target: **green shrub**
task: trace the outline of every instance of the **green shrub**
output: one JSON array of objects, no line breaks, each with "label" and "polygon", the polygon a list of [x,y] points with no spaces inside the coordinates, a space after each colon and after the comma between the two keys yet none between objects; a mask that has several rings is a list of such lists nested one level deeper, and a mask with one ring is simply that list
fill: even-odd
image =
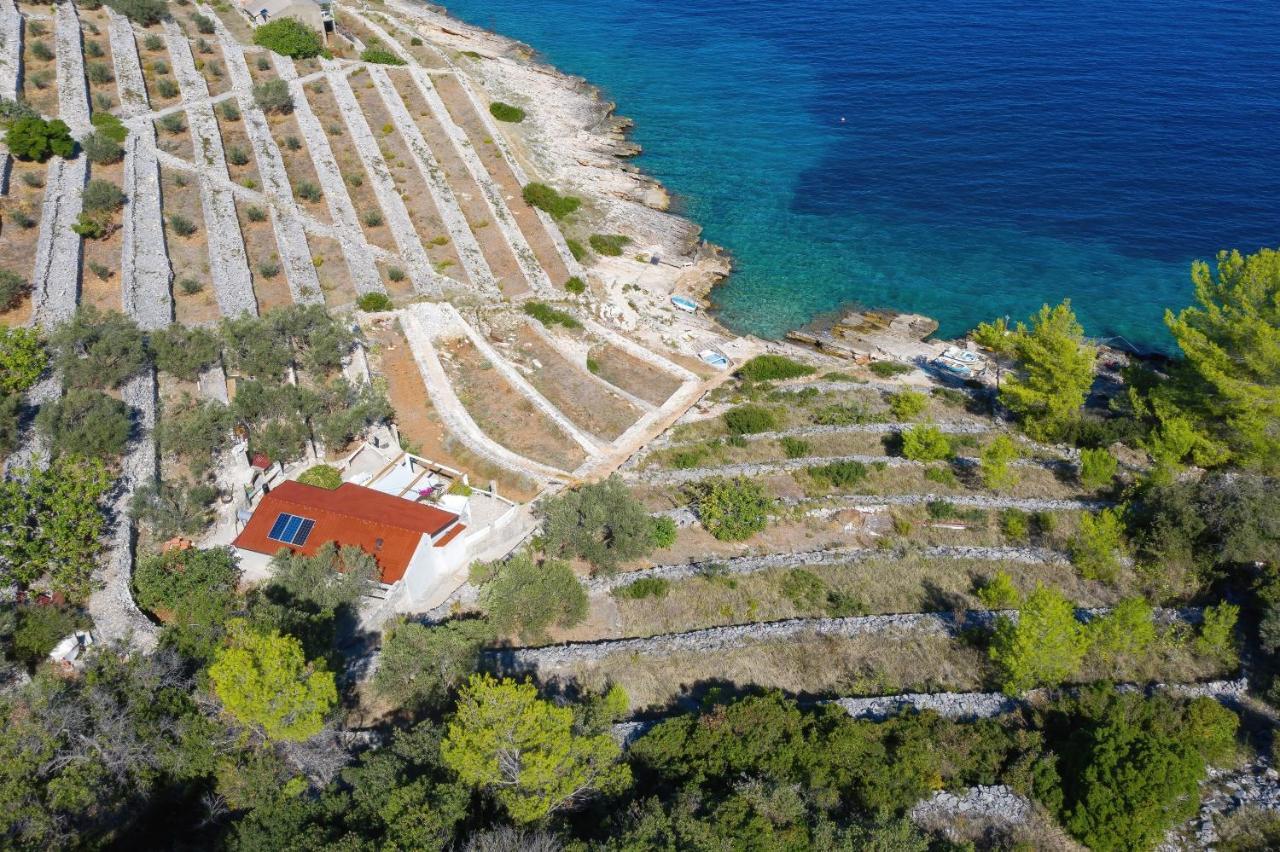
[{"label": "green shrub", "polygon": [[100,62],[92,62],[87,64],[86,72],[88,78],[91,83],[100,85],[112,82],[114,78],[112,71],[111,66]]},{"label": "green shrub", "polygon": [[723,418],[726,427],[732,435],[743,435],[770,431],[776,428],[778,424],[777,417],[771,409],[755,404],[746,404],[732,409],[724,413]]},{"label": "green shrub", "polygon": [[563,219],[578,210],[581,204],[581,200],[573,196],[562,196],[554,189],[544,184],[535,182],[527,185],[523,188],[522,197],[527,204],[543,210],[557,220]]},{"label": "green shrub", "polygon": [[524,120],[525,113],[522,109],[502,102],[492,102],[489,108],[493,117],[501,121],[512,123],[518,123]]},{"label": "green shrub", "polygon": [[230,145],[226,151],[226,159],[231,165],[238,166],[243,166],[248,164],[249,160],[249,155],[243,148],[237,145]]},{"label": "green shrub", "polygon": [[256,60],[256,66],[259,71],[265,72],[271,70],[271,62],[268,57],[261,55]]},{"label": "green shrub", "polygon": [[842,426],[873,422],[875,418],[858,402],[848,402],[826,406],[814,413],[813,418],[816,425]]},{"label": "green shrub", "polygon": [[911,390],[905,389],[891,395],[889,401],[890,411],[897,420],[901,421],[910,420],[923,412],[928,405],[928,399],[924,394]]},{"label": "green shrub", "polygon": [[1143,597],[1125,598],[1112,607],[1111,611],[1091,621],[1087,626],[1091,652],[1108,664],[1118,658],[1136,659],[1144,655],[1157,639],[1152,607]]},{"label": "green shrub", "polygon": [[267,212],[260,207],[251,205],[245,209],[246,218],[251,222],[263,222],[267,220],[268,216]]},{"label": "green shrub", "polygon": [[670,466],[676,469],[690,469],[697,468],[712,452],[712,448],[705,444],[700,444],[692,447],[675,449],[670,452],[668,459]]},{"label": "green shrub", "polygon": [[546,628],[554,624],[565,629],[573,627],[585,618],[588,610],[588,599],[582,584],[566,563],[552,559],[538,565],[526,551],[498,565],[478,566],[481,575],[489,578],[482,583],[480,601],[499,635],[516,635],[526,642],[541,641],[546,637]]},{"label": "green shrub", "polygon": [[[296,59],[304,59],[320,55],[325,48],[321,34],[293,18],[279,18],[255,28],[253,36],[253,43],[278,54]],[[261,68],[261,58],[259,64],[260,70],[268,70]]]},{"label": "green shrub", "polygon": [[575,329],[582,327],[581,323],[572,315],[554,308],[543,302],[530,301],[523,304],[524,313],[540,322],[545,326],[559,325],[566,328]]},{"label": "green shrub", "polygon": [[1001,528],[1003,533],[1009,540],[1017,542],[1025,541],[1028,537],[1030,532],[1030,518],[1026,512],[1016,508],[1009,508],[1002,510],[1000,517]]},{"label": "green shrub", "polygon": [[695,484],[690,490],[697,507],[698,516],[704,528],[717,539],[725,541],[742,541],[765,529],[774,501],[767,493],[761,484],[744,478],[728,479],[717,477]]},{"label": "green shrub", "polygon": [[155,52],[163,50],[165,46],[164,42],[160,36],[155,34],[149,34],[144,37],[143,44],[145,49],[149,51]]},{"label": "green shrub", "polygon": [[161,371],[187,381],[195,381],[205,369],[218,360],[221,352],[221,340],[209,329],[198,327],[187,327],[174,323],[162,329],[152,332],[148,342],[156,368]]},{"label": "green shrub", "polygon": [[0,269],[0,312],[5,312],[16,308],[31,289],[31,284],[27,278],[5,269]]},{"label": "green shrub", "polygon": [[552,557],[582,558],[598,569],[613,570],[620,563],[646,556],[655,546],[655,524],[644,506],[635,498],[619,478],[613,476],[601,482],[588,484],[544,500],[537,505],[544,525],[544,551]]},{"label": "green shrub", "polygon": [[1017,621],[1003,617],[998,619],[988,654],[999,671],[1003,690],[1011,696],[1039,685],[1055,686],[1074,675],[1082,662],[1088,643],[1083,626],[1076,619],[1073,606],[1059,591],[1038,585],[1020,606]]},{"label": "green shrub", "polygon": [[284,147],[290,151],[298,151],[302,148],[302,144],[298,137],[289,134],[284,141]]},{"label": "green shrub", "polygon": [[285,114],[292,113],[294,106],[288,84],[284,80],[275,79],[256,84],[253,88],[253,96],[256,105],[266,113]]},{"label": "green shrub", "polygon": [[56,457],[64,455],[103,459],[116,457],[122,454],[132,430],[132,422],[128,407],[122,402],[99,391],[75,387],[60,399],[42,406],[37,417],[37,426],[50,440],[52,454]]},{"label": "green shrub", "polygon": [[48,355],[37,331],[32,328],[0,326],[0,396],[20,395],[36,383],[48,364]]},{"label": "green shrub", "polygon": [[909,460],[924,462],[939,461],[951,458],[952,448],[947,436],[932,424],[919,424],[906,430],[901,433],[903,456]]},{"label": "green shrub", "polygon": [[17,622],[12,638],[13,648],[16,658],[30,666],[34,666],[44,661],[61,640],[78,630],[86,630],[92,627],[92,620],[79,611],[70,607],[53,605],[25,605],[16,608]]},{"label": "green shrub", "polygon": [[678,529],[674,520],[666,516],[652,518],[652,525],[650,533],[652,546],[659,550],[668,548],[675,544],[678,536]]},{"label": "green shrub", "polygon": [[171,230],[180,237],[189,237],[195,234],[197,230],[196,225],[190,220],[178,214],[171,214],[168,218],[168,223]]},{"label": "green shrub", "polygon": [[398,66],[403,66],[407,62],[397,54],[383,47],[375,46],[370,46],[360,53],[360,59],[365,62],[375,64]]},{"label": "green shrub", "polygon": [[179,288],[185,295],[195,295],[203,290],[203,284],[199,281],[193,278],[188,277],[182,279],[178,282]]},{"label": "green shrub", "polygon": [[670,588],[670,581],[661,578],[645,577],[627,585],[617,588],[614,592],[615,597],[636,600],[648,598],[666,598]]},{"label": "green shrub", "polygon": [[954,471],[949,467],[944,466],[936,467],[932,467],[925,468],[924,475],[925,479],[931,482],[950,487],[955,487],[959,484],[958,479]]},{"label": "green shrub", "polygon": [[123,159],[125,153],[122,146],[99,131],[94,131],[87,135],[82,142],[82,148],[87,158],[95,165],[107,165],[119,162]]},{"label": "green shrub", "polygon": [[580,295],[584,293],[586,289],[586,283],[580,278],[574,275],[566,281],[564,286],[566,291],[575,295]]},{"label": "green shrub", "polygon": [[176,135],[184,131],[186,126],[183,114],[179,113],[172,113],[162,117],[159,121],[161,128],[168,133]]},{"label": "green shrub", "polygon": [[1121,559],[1125,549],[1124,526],[1119,514],[1114,508],[1107,508],[1094,513],[1085,512],[1080,517],[1080,527],[1070,546],[1071,559],[1085,579],[1111,582],[1116,578],[1121,566]]},{"label": "green shrub", "polygon": [[359,309],[366,312],[377,312],[389,310],[393,307],[390,299],[386,294],[378,292],[368,292],[360,296],[357,300],[356,304]]},{"label": "green shrub", "polygon": [[809,442],[802,439],[787,436],[780,439],[780,445],[787,459],[791,459],[802,458],[808,456],[811,450]]},{"label": "green shrub", "polygon": [[373,209],[368,209],[362,215],[362,220],[365,225],[369,227],[379,227],[385,222],[382,214],[379,210]]},{"label": "green shrub", "polygon": [[274,279],[280,272],[280,266],[275,260],[264,260],[258,264],[257,269],[260,276],[265,279]]},{"label": "green shrub", "polygon": [[1090,490],[1098,490],[1109,487],[1112,483],[1116,474],[1118,465],[1116,458],[1106,448],[1086,449],[1080,451],[1080,481],[1083,487]]},{"label": "green shrub", "polygon": [[298,193],[298,197],[305,201],[316,202],[325,197],[320,191],[320,187],[308,180],[298,181],[298,186],[294,191]]},{"label": "green shrub", "polygon": [[754,381],[784,380],[808,376],[815,372],[814,368],[781,355],[765,354],[754,357],[739,368],[738,375],[742,378]]},{"label": "green shrub", "polygon": [[54,53],[44,41],[36,41],[31,44],[31,53],[36,60],[45,61],[51,61],[54,57]]},{"label": "green shrub", "polygon": [[589,243],[594,251],[603,256],[617,257],[622,255],[625,246],[631,242],[630,237],[623,235],[606,235],[594,234],[589,237]]},{"label": "green shrub", "polygon": [[337,489],[343,482],[340,471],[335,467],[320,463],[309,468],[300,475],[297,482],[331,490]]},{"label": "green shrub", "polygon": [[842,460],[832,462],[824,465],[811,467],[807,469],[808,474],[813,478],[834,488],[841,489],[849,488],[864,480],[868,472],[865,465],[855,460]]},{"label": "green shrub", "polygon": [[975,592],[975,596],[989,609],[1000,610],[1017,608],[1021,601],[1021,596],[1008,573],[1000,570],[991,578],[982,584]]},{"label": "green shrub", "polygon": [[888,378],[904,374],[911,372],[913,368],[909,365],[898,362],[890,361],[875,361],[867,367],[875,376],[883,378]]},{"label": "green shrub", "polygon": [[234,100],[226,100],[221,103],[220,108],[223,117],[228,121],[234,122],[241,120],[241,114],[239,109]]},{"label": "green shrub", "polygon": [[395,282],[399,282],[404,280],[406,276],[405,272],[399,267],[392,266],[387,269],[387,276],[390,281]]},{"label": "green shrub", "polygon": [[582,262],[587,255],[587,251],[580,241],[566,237],[566,244],[571,254],[577,262]]},{"label": "green shrub", "polygon": [[168,17],[167,4],[162,0],[104,0],[105,5],[134,22],[145,27],[159,22]]},{"label": "green shrub", "polygon": [[1214,657],[1226,666],[1233,667],[1237,664],[1238,658],[1235,639],[1235,629],[1241,607],[1234,604],[1224,602],[1216,605],[1205,607],[1202,621],[1195,644],[1196,651],[1203,655]]},{"label": "green shrub", "polygon": [[[159,78],[155,83],[157,93],[160,98],[165,99],[177,98],[180,94],[180,88],[175,82],[167,78]],[[177,130],[181,130],[185,126],[181,120],[181,114],[175,113],[161,119],[162,125],[166,119],[177,117],[179,120],[176,124]],[[172,132],[177,132],[174,128],[175,124],[171,123],[164,126]]]},{"label": "green shrub", "polygon": [[986,488],[996,490],[1008,487],[1016,481],[1016,474],[1011,468],[1011,463],[1021,457],[1021,451],[1011,438],[1003,434],[995,437],[982,452],[980,459],[980,475]]},{"label": "green shrub", "polygon": [[15,120],[10,124],[4,138],[10,153],[19,160],[43,162],[53,155],[69,159],[75,152],[75,141],[71,136],[67,125],[59,119],[47,120],[36,117],[23,117]]},{"label": "green shrub", "polygon": [[198,33],[205,35],[215,34],[216,30],[215,25],[213,20],[201,14],[197,13],[192,16],[192,20],[196,27]]}]

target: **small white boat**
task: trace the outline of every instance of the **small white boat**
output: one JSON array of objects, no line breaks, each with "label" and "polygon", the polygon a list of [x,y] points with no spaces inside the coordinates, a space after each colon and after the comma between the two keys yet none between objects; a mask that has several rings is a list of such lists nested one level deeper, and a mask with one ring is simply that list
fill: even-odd
[{"label": "small white boat", "polygon": [[687,297],[680,295],[671,295],[670,300],[675,307],[689,313],[695,313],[698,309],[697,303]]},{"label": "small white boat", "polygon": [[725,355],[713,349],[706,349],[698,352],[698,357],[705,363],[719,370],[723,370],[729,367],[731,362]]}]

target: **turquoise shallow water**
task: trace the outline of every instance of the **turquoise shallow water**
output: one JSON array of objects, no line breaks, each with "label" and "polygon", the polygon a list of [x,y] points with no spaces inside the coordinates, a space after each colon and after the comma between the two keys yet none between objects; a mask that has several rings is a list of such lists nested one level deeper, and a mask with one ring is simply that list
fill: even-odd
[{"label": "turquoise shallow water", "polygon": [[1180,0],[988,0],[877,0],[873,2],[722,0],[579,2],[575,0],[457,0],[447,8],[461,18],[528,42],[556,66],[592,80],[638,123],[633,136],[646,150],[638,162],[674,192],[680,210],[705,227],[705,237],[733,253],[736,273],[713,296],[722,321],[736,329],[774,337],[820,313],[851,303],[923,312],[941,320],[943,334],[956,334],[993,315],[1027,316],[1043,302],[1070,296],[1090,334],[1122,337],[1143,348],[1167,346],[1161,313],[1190,301],[1189,262],[1229,246],[1249,250],[1280,243],[1280,57],[1271,40],[1280,25],[1280,5]]}]

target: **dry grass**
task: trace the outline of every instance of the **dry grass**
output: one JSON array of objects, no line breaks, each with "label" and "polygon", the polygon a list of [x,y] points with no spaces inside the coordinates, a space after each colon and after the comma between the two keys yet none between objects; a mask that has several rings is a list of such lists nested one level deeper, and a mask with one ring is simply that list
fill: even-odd
[{"label": "dry grass", "polygon": [[655,405],[662,405],[680,386],[680,379],[674,375],[649,364],[610,344],[602,344],[590,350],[590,356],[597,365],[596,374],[606,381],[638,398],[643,399]]},{"label": "dry grass", "polygon": [[612,655],[599,663],[576,665],[564,670],[542,672],[543,679],[556,675],[571,677],[588,688],[599,689],[615,682],[627,691],[632,712],[658,712],[674,705],[694,704],[714,689],[731,691],[752,686],[777,689],[806,698],[891,694],[900,692],[971,691],[985,688],[992,671],[983,651],[940,636],[904,633],[846,638],[810,634],[785,641],[755,643],[742,648],[709,652],[689,652],[653,657],[625,654]]},{"label": "dry grass", "polygon": [[[280,152],[290,184],[295,187],[304,181],[320,186],[315,167],[301,133],[296,118],[292,115],[268,115],[268,122],[274,139]],[[294,197],[300,208],[325,223],[332,223],[327,200],[323,197],[314,201]],[[295,151],[288,143],[291,138],[302,144]]]},{"label": "dry grass", "polygon": [[332,310],[349,306],[356,300],[357,296],[342,248],[336,239],[307,234],[308,246],[326,304]]},{"label": "dry grass", "polygon": [[[199,324],[217,320],[220,315],[212,284],[199,188],[196,177],[188,172],[175,170],[162,166],[162,211],[166,218],[174,214],[181,215],[196,225],[196,233],[189,237],[180,237],[167,227],[166,243],[174,275],[173,293],[176,319],[186,325]],[[194,281],[199,287],[198,292],[188,293],[181,283],[186,280]]]},{"label": "dry grass", "polygon": [[673,582],[666,597],[635,600],[619,597],[613,602],[620,616],[620,629],[615,636],[639,636],[682,631],[720,625],[839,614],[830,608],[825,592],[835,593],[860,604],[860,611],[869,614],[929,611],[956,611],[987,608],[974,594],[975,589],[1000,571],[1007,572],[1020,591],[1029,592],[1038,584],[1058,588],[1080,606],[1110,606],[1122,597],[1127,590],[1081,579],[1069,566],[984,561],[931,559],[909,551],[898,558],[888,555],[843,565],[798,567],[821,580],[826,591],[813,597],[788,597],[785,589],[791,569],[776,569],[745,575],[714,575]]},{"label": "dry grass", "polygon": [[260,312],[293,303],[283,263],[278,253],[274,232],[269,220],[251,222],[246,212],[250,206],[243,201],[236,201],[236,209],[251,276],[253,290]]},{"label": "dry grass", "polygon": [[569,278],[567,268],[537,215],[522,199],[522,185],[517,181],[509,165],[492,139],[457,80],[451,76],[438,75],[431,78],[455,123],[463,129],[487,170],[500,188],[515,219],[541,266],[547,273],[554,285],[561,286]]},{"label": "dry grass", "polygon": [[583,368],[571,362],[525,323],[516,328],[513,361],[527,366],[526,377],[535,388],[580,428],[608,441],[614,440],[639,419],[641,412],[631,403],[594,380]]},{"label": "dry grass", "polygon": [[460,400],[482,430],[495,441],[528,458],[568,471],[576,469],[586,458],[585,451],[504,379],[469,341],[460,340],[439,347],[445,369]]},{"label": "dry grass", "polygon": [[442,125],[433,118],[426,102],[416,85],[404,71],[388,70],[392,81],[436,159],[474,236],[495,278],[506,296],[513,297],[529,292],[530,287],[511,248],[500,230],[492,221],[493,214],[485,200],[485,196],[465,165]]}]

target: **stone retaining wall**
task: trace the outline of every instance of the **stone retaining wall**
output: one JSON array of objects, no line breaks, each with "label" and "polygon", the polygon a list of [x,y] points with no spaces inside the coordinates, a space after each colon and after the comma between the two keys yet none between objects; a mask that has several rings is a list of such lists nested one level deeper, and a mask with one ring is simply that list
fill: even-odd
[{"label": "stone retaining wall", "polygon": [[340,245],[356,291],[360,294],[386,292],[376,267],[373,252],[364,238],[364,234],[328,140],[327,135],[311,108],[293,62],[290,58],[273,54],[272,58],[280,78],[288,82],[295,106],[294,115],[313,164],[335,227],[334,234]]},{"label": "stone retaining wall", "polygon": [[164,22],[166,40],[186,108],[199,180],[211,278],[221,313],[225,317],[258,313],[245,247],[232,193],[220,182],[230,182],[219,129],[211,106],[206,81],[195,68],[188,41],[175,21],[171,19]]}]

